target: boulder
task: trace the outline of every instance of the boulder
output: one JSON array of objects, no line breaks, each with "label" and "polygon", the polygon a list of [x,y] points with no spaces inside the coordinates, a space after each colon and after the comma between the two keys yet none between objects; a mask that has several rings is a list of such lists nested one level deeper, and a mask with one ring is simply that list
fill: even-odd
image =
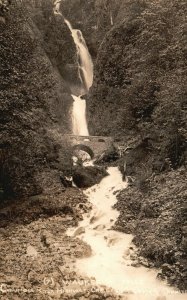
[{"label": "boulder", "polygon": [[85,228],[84,227],[80,227],[75,231],[73,236],[75,237],[80,235],[84,233],[85,233]]},{"label": "boulder", "polygon": [[103,167],[96,166],[92,166],[84,167],[78,166],[74,169],[73,176],[73,182],[80,188],[87,188],[99,183],[101,180],[103,178],[108,175],[108,174],[105,168]]},{"label": "boulder", "polygon": [[108,163],[115,161],[120,158],[119,154],[117,150],[118,149],[112,148],[110,149],[109,149],[104,152],[96,159],[95,164],[99,164]]}]

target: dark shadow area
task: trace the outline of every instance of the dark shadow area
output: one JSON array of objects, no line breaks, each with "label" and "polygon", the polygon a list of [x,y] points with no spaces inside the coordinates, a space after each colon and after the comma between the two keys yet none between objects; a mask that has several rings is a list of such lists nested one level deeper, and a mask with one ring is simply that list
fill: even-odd
[{"label": "dark shadow area", "polygon": [[77,145],[76,145],[73,147],[73,151],[77,150],[81,150],[87,152],[90,156],[92,160],[94,157],[94,153],[91,148],[85,145],[81,144]]}]

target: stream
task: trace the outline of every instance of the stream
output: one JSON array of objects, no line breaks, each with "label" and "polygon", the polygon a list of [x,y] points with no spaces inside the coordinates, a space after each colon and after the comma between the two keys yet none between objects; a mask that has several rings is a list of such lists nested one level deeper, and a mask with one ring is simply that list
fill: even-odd
[{"label": "stream", "polygon": [[71,228],[66,232],[70,236],[77,237],[76,233],[78,229],[80,233],[78,237],[88,244],[92,250],[92,255],[87,258],[77,260],[76,265],[76,272],[81,275],[95,280],[98,285],[112,288],[117,294],[129,297],[123,299],[136,300],[181,300],[186,299],[185,295],[180,293],[169,286],[163,281],[157,279],[158,270],[147,268],[143,266],[139,267],[132,266],[133,262],[130,257],[133,252],[134,246],[132,243],[133,235],[121,233],[111,229],[120,213],[112,207],[117,202],[116,195],[118,191],[127,187],[127,183],[122,180],[121,174],[117,167],[110,167],[108,170],[109,176],[105,177],[100,183],[86,190],[85,193],[89,201],[92,205],[92,211],[84,215],[84,220],[80,222],[77,228]]},{"label": "stream", "polygon": [[[117,294],[125,296],[122,299],[131,300],[182,300],[186,299],[186,294],[182,294],[173,288],[168,286],[166,282],[157,279],[158,270],[147,268],[143,266],[139,267],[134,267],[132,257],[135,247],[132,243],[133,235],[122,233],[112,230],[112,228],[119,216],[119,212],[112,208],[117,201],[116,196],[117,192],[127,187],[127,183],[122,180],[122,176],[117,167],[110,167],[108,170],[109,176],[105,177],[100,183],[88,189],[84,192],[88,198],[88,200],[92,205],[92,211],[84,215],[84,220],[80,222],[77,228],[71,228],[67,230],[67,235],[77,238],[77,236],[90,246],[92,250],[92,255],[86,258],[77,260],[76,265],[76,272],[80,275],[95,280],[97,285],[112,288]],[[60,8],[61,0],[54,1],[54,14],[61,16],[69,29],[76,47],[77,53],[77,57],[78,75],[82,85],[79,88],[79,95],[72,95],[73,100],[72,115],[72,130],[73,134],[87,136],[89,135],[86,117],[86,101],[81,97],[87,94],[93,82],[93,62],[84,38],[82,33],[79,29],[74,29],[69,21],[63,17]]]}]

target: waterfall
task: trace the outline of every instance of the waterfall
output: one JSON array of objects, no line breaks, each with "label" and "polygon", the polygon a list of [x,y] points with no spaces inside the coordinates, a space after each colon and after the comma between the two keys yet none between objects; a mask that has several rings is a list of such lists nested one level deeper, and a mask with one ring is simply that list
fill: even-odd
[{"label": "waterfall", "polygon": [[87,93],[92,85],[93,81],[93,66],[92,59],[91,57],[84,38],[81,31],[76,29],[73,29],[69,21],[65,19],[65,22],[70,30],[77,50],[77,58],[79,75],[82,85],[80,92],[82,94],[78,97],[72,94],[72,96],[74,100],[72,112],[72,116],[73,134],[78,135],[85,135],[85,136],[89,135],[86,118],[86,101],[80,96]]},{"label": "waterfall", "polygon": [[93,81],[93,65],[91,57],[84,38],[81,31],[76,29],[73,29],[69,21],[65,19],[65,22],[70,30],[75,44],[76,45],[78,61],[79,74],[81,81],[83,85],[83,94],[87,93],[92,85]]},{"label": "waterfall", "polygon": [[55,0],[53,1],[54,9],[54,14],[59,15],[63,16],[62,15],[60,11],[60,8],[61,0]]},{"label": "waterfall", "polygon": [[78,97],[74,95],[72,95],[73,99],[74,99],[72,113],[72,120],[73,134],[77,135],[88,136],[89,134],[87,126],[86,115],[86,101],[81,99],[81,96]]},{"label": "waterfall", "polygon": [[[73,134],[78,135],[85,135],[85,136],[89,135],[87,124],[86,115],[86,101],[81,96],[87,94],[93,82],[93,62],[84,38],[81,31],[73,28],[70,22],[66,18],[64,20],[70,31],[73,39],[76,46],[77,54],[78,72],[81,83],[80,94],[79,96],[72,95],[74,100],[72,110],[72,128]],[[60,6],[61,0],[56,0],[54,3],[54,14],[63,16],[60,11]]]}]

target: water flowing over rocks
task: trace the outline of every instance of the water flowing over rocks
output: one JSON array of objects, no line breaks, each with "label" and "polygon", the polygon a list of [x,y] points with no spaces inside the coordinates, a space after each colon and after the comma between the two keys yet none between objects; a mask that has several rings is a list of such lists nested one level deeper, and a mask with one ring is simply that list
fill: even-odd
[{"label": "water flowing over rocks", "polygon": [[112,291],[104,287],[100,288],[96,286],[94,280],[80,276],[74,271],[74,265],[77,258],[86,257],[90,255],[91,251],[90,247],[77,238],[71,238],[66,235],[67,228],[78,225],[78,221],[83,219],[83,214],[90,212],[91,206],[82,192],[76,188],[65,190],[53,183],[48,184],[44,194],[40,196],[35,196],[19,203],[12,203],[7,209],[6,205],[0,208],[0,235],[1,239],[0,243],[1,247],[0,262],[0,291],[1,299],[33,299],[41,300],[51,296],[55,299],[120,299],[120,297],[115,296]]},{"label": "water flowing over rocks", "polygon": [[[0,138],[0,296],[2,300],[52,299],[90,300],[186,300],[187,275],[186,175],[186,121],[185,22],[187,7],[185,0],[101,0],[16,0],[0,0],[0,64],[1,129]],[[77,135],[97,135],[118,141],[118,147],[108,148],[94,163],[88,161],[92,155],[80,150],[76,154],[66,136],[72,132]]]},{"label": "water flowing over rocks", "polygon": [[67,232],[69,236],[75,237],[80,236],[80,239],[90,245],[92,252],[87,258],[79,259],[76,264],[76,271],[81,275],[91,278],[95,278],[97,284],[104,285],[108,287],[113,288],[116,293],[118,293],[124,297],[128,294],[127,299],[137,299],[149,300],[151,295],[152,299],[159,299],[159,296],[168,299],[184,299],[185,297],[178,291],[171,288],[156,278],[159,271],[148,269],[151,265],[144,259],[138,261],[137,250],[132,243],[133,236],[129,234],[125,234],[112,230],[115,226],[114,225],[120,214],[118,211],[113,209],[113,206],[116,202],[116,195],[121,194],[120,190],[127,187],[127,183],[122,180],[121,174],[117,167],[112,167],[108,169],[109,176],[103,179],[100,184],[96,185],[85,192],[89,199],[92,205],[92,210],[84,215],[84,219],[80,222],[77,228],[69,228]]},{"label": "water flowing over rocks", "polygon": [[84,167],[76,167],[73,173],[73,180],[77,187],[82,188],[87,188],[92,186],[100,182],[102,178],[108,175],[108,173],[104,167],[94,166],[90,166]]}]

